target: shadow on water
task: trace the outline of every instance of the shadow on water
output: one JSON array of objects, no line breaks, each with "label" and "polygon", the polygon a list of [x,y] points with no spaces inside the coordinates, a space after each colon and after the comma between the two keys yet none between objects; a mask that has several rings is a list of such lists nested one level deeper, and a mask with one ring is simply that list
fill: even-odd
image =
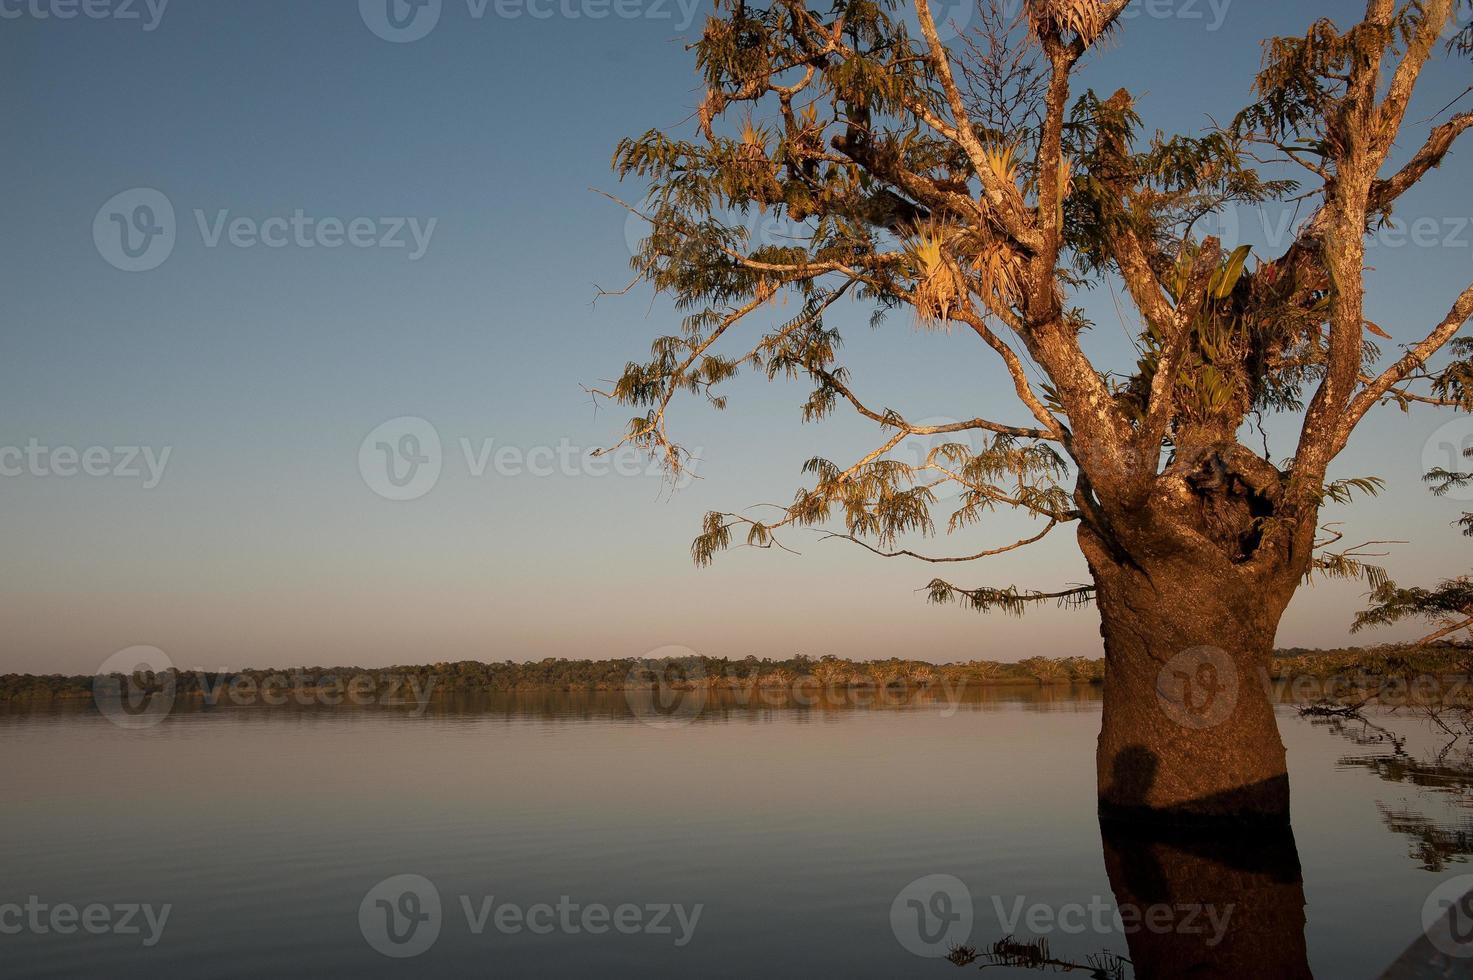
[{"label": "shadow on water", "polygon": [[1305,897],[1297,849],[1291,828],[1264,828],[1248,834],[1186,830],[1177,833],[1145,832],[1126,823],[1107,820],[1101,823],[1105,861],[1111,887],[1123,919],[1128,909],[1136,927],[1125,930],[1131,960],[1138,980],[1177,977],[1226,978],[1249,977],[1310,978],[1305,939]]},{"label": "shadow on water", "polygon": [[1152,832],[1126,822],[1106,818],[1100,824],[1105,863],[1129,956],[1102,951],[1079,960],[1051,955],[1047,939],[1005,937],[984,948],[958,947],[949,958],[954,965],[1077,973],[1099,980],[1166,980],[1183,977],[1222,980],[1245,978],[1311,978],[1305,936],[1305,901],[1300,863],[1292,831],[1287,827],[1236,834],[1197,828]]}]

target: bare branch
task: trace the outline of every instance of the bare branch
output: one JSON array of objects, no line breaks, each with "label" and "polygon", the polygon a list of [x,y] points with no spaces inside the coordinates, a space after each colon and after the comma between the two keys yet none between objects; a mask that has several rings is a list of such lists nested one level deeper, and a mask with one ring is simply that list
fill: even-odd
[{"label": "bare branch", "polygon": [[955,139],[967,155],[982,185],[991,208],[1011,237],[1031,251],[1037,251],[1042,244],[1041,235],[1027,224],[1022,213],[1016,187],[1005,186],[987,163],[986,153],[973,127],[962,95],[955,81],[948,52],[940,40],[928,0],[915,0],[918,21],[928,46],[931,58],[955,121]]},{"label": "bare branch", "polygon": [[1473,314],[1473,283],[1456,300],[1445,319],[1425,338],[1358,393],[1348,408],[1337,432],[1336,449],[1343,447],[1354,427],[1372,406],[1395,385],[1420,368],[1457,333]]}]

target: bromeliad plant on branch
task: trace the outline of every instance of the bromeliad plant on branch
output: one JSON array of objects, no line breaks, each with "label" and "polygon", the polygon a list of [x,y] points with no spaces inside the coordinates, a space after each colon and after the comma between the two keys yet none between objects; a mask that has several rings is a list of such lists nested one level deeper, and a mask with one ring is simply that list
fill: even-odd
[{"label": "bromeliad plant on branch", "polygon": [[[1421,73],[1433,58],[1468,54],[1468,33],[1443,41],[1463,0],[1369,0],[1363,20],[1344,31],[1322,19],[1303,36],[1269,40],[1251,104],[1229,125],[1198,135],[1142,135],[1132,95],[1071,94],[1071,78],[1087,53],[1117,28],[1128,0],[1027,0],[1016,22],[983,0],[979,26],[947,50],[927,0],[914,0],[918,38],[888,3],[721,0],[695,48],[706,91],[688,138],[652,131],[618,146],[616,172],[648,182],[648,235],[634,261],[636,273],[687,311],[679,332],[655,340],[649,361],[630,364],[603,396],[640,409],[623,438],[682,470],[688,458],[667,427],[674,396],[693,393],[722,409],[721,385],[744,368],[811,382],[805,421],[850,408],[878,426],[879,445],[856,462],[808,461],[811,483],[769,521],[741,513],[710,513],[692,551],[702,565],[740,536],[753,546],[780,546],[785,529],[842,522],[845,536],[882,555],[961,563],[1021,547],[1072,524],[1092,578],[1091,585],[1042,591],[933,581],[931,598],[1013,613],[1039,601],[1098,605],[1108,667],[1098,763],[1102,811],[1174,819],[1287,820],[1285,753],[1259,673],[1267,667],[1280,614],[1308,574],[1364,571],[1353,555],[1317,553],[1320,507],[1374,483],[1327,483],[1327,469],[1368,410],[1386,401],[1460,403],[1427,365],[1473,313],[1473,285],[1457,296],[1440,324],[1405,326],[1419,338],[1383,369],[1363,309],[1366,238],[1403,195],[1442,161],[1473,116],[1452,114],[1417,137],[1418,150],[1397,169],[1387,164]],[[993,351],[1027,421],[980,419],[926,427],[864,399],[839,361],[840,334],[827,320],[840,302],[869,304],[877,317],[905,308],[923,325],[969,332]],[[1217,647],[1239,680],[1231,713],[1209,725],[1180,724],[1158,693],[1162,670],[1178,653]],[[1121,283],[1139,319],[1138,362],[1124,378],[1092,363],[1081,341],[1089,324],[1065,297],[1099,282]],[[996,507],[1021,508],[1042,522],[1038,535],[952,558],[898,548],[901,536],[932,532],[938,486],[961,487],[947,531],[971,531]],[[1313,213],[1280,256],[1256,256],[1194,231],[1206,215],[1294,195]],[[1293,457],[1276,465],[1238,440],[1250,417],[1265,410],[1289,414],[1299,431]],[[741,221],[753,211],[786,219],[802,232],[780,243],[749,242]],[[917,466],[890,455],[910,435],[956,436]],[[1300,181],[1264,177],[1261,163],[1304,175]],[[980,433],[982,452],[960,441]]]}]

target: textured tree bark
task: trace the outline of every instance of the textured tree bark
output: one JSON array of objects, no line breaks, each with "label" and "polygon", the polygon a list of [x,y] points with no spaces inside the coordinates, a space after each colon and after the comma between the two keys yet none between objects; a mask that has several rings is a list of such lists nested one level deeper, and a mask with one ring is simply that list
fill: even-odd
[{"label": "textured tree bark", "polygon": [[1192,555],[1172,558],[1147,557],[1138,562],[1105,562],[1097,553],[1092,559],[1107,664],[1102,723],[1097,759],[1101,816],[1173,824],[1288,824],[1289,794],[1285,750],[1277,728],[1266,680],[1278,621],[1294,589],[1279,577],[1256,581],[1200,564]]}]

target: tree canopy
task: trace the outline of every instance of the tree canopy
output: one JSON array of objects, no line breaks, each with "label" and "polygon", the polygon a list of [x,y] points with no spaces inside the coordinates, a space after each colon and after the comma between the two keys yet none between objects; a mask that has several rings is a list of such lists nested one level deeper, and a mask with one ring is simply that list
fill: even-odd
[{"label": "tree canopy", "polygon": [[[1205,568],[1365,574],[1355,551],[1316,555],[1320,505],[1378,487],[1372,480],[1326,482],[1327,469],[1367,411],[1385,402],[1473,408],[1473,347],[1460,340],[1448,364],[1430,365],[1473,313],[1473,284],[1452,296],[1444,319],[1421,327],[1388,364],[1374,338],[1391,336],[1364,315],[1365,240],[1473,123],[1473,112],[1441,113],[1399,168],[1388,166],[1419,76],[1434,57],[1463,58],[1473,50],[1473,29],[1449,30],[1467,0],[1368,0],[1363,19],[1345,29],[1320,18],[1301,36],[1267,39],[1251,102],[1226,123],[1189,135],[1145,131],[1131,92],[1070,91],[1079,63],[1119,26],[1128,0],[1025,0],[1016,19],[988,0],[953,47],[943,44],[928,0],[914,0],[916,37],[893,3],[720,0],[694,49],[706,92],[685,136],[653,130],[618,144],[615,171],[649,188],[636,212],[649,222],[633,271],[684,311],[679,331],[655,339],[648,359],[630,363],[603,396],[638,410],[622,437],[683,470],[690,458],[670,429],[669,408],[682,393],[725,409],[723,384],[742,371],[810,382],[804,421],[850,409],[879,427],[879,443],[857,461],[807,460],[808,483],[770,517],[740,511],[708,514],[692,554],[703,565],[734,542],[780,548],[783,529],[842,521],[843,535],[880,554],[941,562],[970,561],[1029,545],[1062,525],[1084,524],[1081,542],[1118,557],[1148,549],[1125,528],[1150,505],[1154,528]],[[850,300],[873,308],[875,323],[904,310],[925,328],[967,330],[994,353],[1023,417],[922,425],[855,390],[832,311]],[[958,556],[931,556],[898,547],[903,535],[935,533],[940,486],[960,488],[944,530],[972,528],[996,508],[1018,508],[1042,522],[1039,533]],[[1123,372],[1096,365],[1085,351],[1090,324],[1070,296],[1107,282],[1121,286],[1135,309],[1137,364]],[[1214,213],[1295,198],[1310,215],[1278,256],[1227,247],[1202,229]],[[1015,613],[1032,601],[1087,602],[1096,588],[961,587],[938,577],[930,596]],[[1248,419],[1265,411],[1291,415],[1298,430],[1293,456],[1275,463],[1237,441]],[[741,220],[752,213],[784,216],[799,230],[791,241],[752,241]],[[917,464],[891,455],[907,436],[951,437]]]}]

